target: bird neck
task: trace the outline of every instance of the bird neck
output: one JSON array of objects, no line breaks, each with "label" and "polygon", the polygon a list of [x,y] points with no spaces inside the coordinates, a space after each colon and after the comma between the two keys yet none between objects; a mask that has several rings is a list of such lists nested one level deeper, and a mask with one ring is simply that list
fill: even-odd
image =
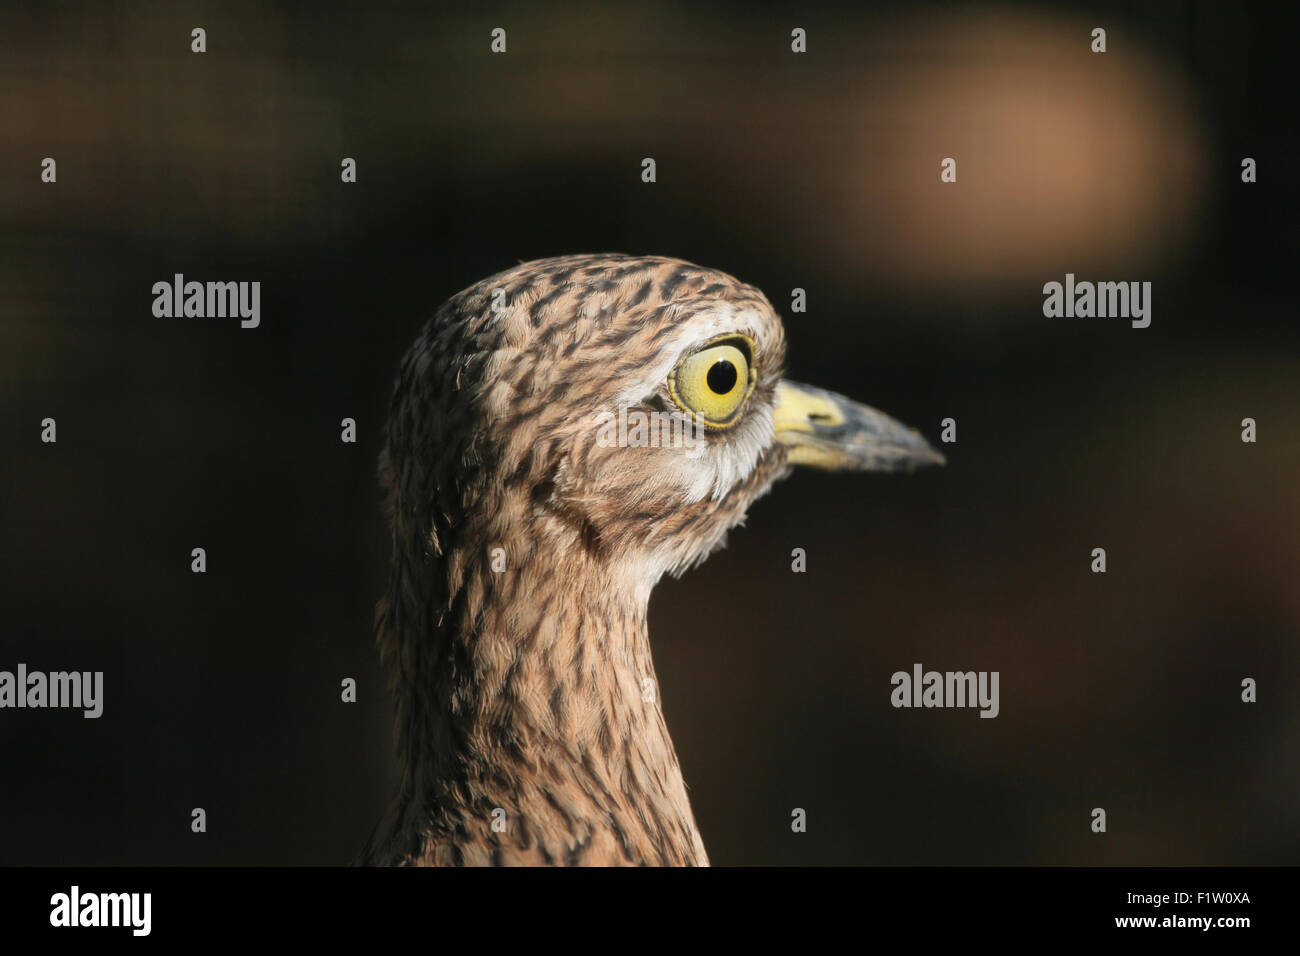
[{"label": "bird neck", "polygon": [[422,672],[398,705],[405,732],[403,789],[408,795],[407,815],[419,822],[428,820],[421,853],[440,862],[707,863],[663,713],[648,640],[647,609],[650,586],[634,569],[611,567],[586,550],[564,547],[551,554],[534,544],[518,555],[489,547],[485,553],[452,553],[447,562],[445,597],[428,633],[410,635],[404,646],[421,648]]}]

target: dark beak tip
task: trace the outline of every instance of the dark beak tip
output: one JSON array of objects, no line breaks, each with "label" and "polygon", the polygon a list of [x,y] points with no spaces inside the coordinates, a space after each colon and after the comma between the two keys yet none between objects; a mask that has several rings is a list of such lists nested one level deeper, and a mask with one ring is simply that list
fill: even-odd
[{"label": "dark beak tip", "polygon": [[946,456],[931,444],[919,432],[913,431],[913,452],[910,457],[908,471],[912,472],[919,468],[931,466],[945,466],[947,462]]},{"label": "dark beak tip", "polygon": [[940,453],[934,452],[929,454],[917,456],[908,462],[905,469],[907,473],[914,473],[918,470],[933,466],[945,466],[947,462],[946,458]]}]

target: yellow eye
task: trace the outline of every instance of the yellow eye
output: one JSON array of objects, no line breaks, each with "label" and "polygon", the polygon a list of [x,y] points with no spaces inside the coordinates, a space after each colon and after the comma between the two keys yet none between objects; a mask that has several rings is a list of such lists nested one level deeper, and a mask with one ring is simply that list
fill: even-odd
[{"label": "yellow eye", "polygon": [[689,355],[680,361],[668,378],[669,394],[677,405],[710,427],[725,428],[733,424],[756,383],[756,375],[750,364],[751,344],[747,338],[733,335]]}]

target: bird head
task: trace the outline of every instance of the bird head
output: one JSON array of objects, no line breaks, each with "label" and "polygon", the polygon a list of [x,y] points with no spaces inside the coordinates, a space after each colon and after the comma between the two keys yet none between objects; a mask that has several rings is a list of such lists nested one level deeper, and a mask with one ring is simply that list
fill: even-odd
[{"label": "bird head", "polygon": [[[393,679],[402,780],[393,823],[380,843],[401,859],[484,859],[497,837],[474,838],[491,808],[518,804],[530,836],[509,851],[518,859],[577,854],[591,837],[593,860],[708,862],[659,707],[644,700],[644,680],[653,679],[647,628],[648,596],[660,576],[690,568],[717,548],[753,502],[796,465],[830,469],[895,470],[943,461],[921,436],[871,407],[784,379],[785,342],[781,319],[760,291],[722,273],[673,259],[607,256],[568,256],[521,264],[466,289],[440,306],[405,357],[394,389],[381,465],[393,533],[392,574],[375,622],[380,653]],[[577,779],[609,788],[596,800]],[[574,820],[596,830],[574,835]]]},{"label": "bird head", "polygon": [[585,254],[524,263],[474,285],[443,304],[408,355],[394,395],[385,462],[395,526],[406,521],[413,537],[439,551],[469,523],[476,539],[505,548],[513,567],[535,554],[578,555],[614,566],[645,593],[664,572],[677,573],[704,559],[745,516],[746,509],[795,465],[834,470],[894,471],[944,462],[921,435],[872,407],[785,379],[785,338],[780,318],[762,292],[723,273],[667,258]]}]

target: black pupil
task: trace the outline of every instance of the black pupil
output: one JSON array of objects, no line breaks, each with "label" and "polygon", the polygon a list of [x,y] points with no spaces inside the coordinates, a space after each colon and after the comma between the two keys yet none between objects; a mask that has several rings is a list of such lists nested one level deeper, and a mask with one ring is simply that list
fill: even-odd
[{"label": "black pupil", "polygon": [[709,387],[715,394],[724,395],[729,393],[735,386],[738,376],[735,366],[729,360],[720,360],[712,365],[707,374],[706,380]]}]

